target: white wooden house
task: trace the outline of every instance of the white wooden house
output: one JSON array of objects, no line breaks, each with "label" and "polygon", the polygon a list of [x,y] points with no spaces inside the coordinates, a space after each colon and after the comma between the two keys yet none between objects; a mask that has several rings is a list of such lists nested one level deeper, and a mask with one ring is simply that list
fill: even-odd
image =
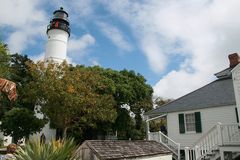
[{"label": "white wooden house", "polygon": [[196,90],[173,101],[165,105],[145,113],[145,118],[147,123],[152,120],[159,118],[166,118],[167,122],[167,137],[160,132],[156,133],[148,133],[148,138],[159,142],[164,143],[163,139],[167,139],[165,145],[169,146],[169,148],[175,148],[175,154],[179,159],[180,150],[185,151],[185,159],[215,159],[219,158],[223,159],[227,157],[235,158],[239,156],[240,152],[240,137],[239,120],[238,116],[240,111],[240,70],[239,57],[237,53],[229,55],[230,67],[214,75],[218,78],[216,80]]}]

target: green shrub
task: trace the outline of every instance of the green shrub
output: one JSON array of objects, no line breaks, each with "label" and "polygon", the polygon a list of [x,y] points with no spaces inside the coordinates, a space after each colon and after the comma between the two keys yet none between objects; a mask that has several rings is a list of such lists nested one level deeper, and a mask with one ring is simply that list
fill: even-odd
[{"label": "green shrub", "polygon": [[77,147],[72,138],[68,140],[54,141],[52,141],[48,143],[42,143],[38,140],[39,141],[33,141],[28,143],[23,147],[19,147],[16,152],[15,157],[16,155],[16,160],[69,160],[78,159],[76,156],[76,151]]}]

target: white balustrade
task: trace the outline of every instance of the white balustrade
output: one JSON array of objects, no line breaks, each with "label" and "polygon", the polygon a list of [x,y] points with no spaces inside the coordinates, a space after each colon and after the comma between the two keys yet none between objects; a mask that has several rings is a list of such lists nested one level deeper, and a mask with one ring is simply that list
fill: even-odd
[{"label": "white balustrade", "polygon": [[171,150],[178,158],[179,160],[180,158],[180,145],[181,144],[177,143],[168,137],[160,131],[158,132],[150,132],[148,135],[149,140],[153,140],[158,142],[162,144]]},{"label": "white balustrade", "polygon": [[219,149],[218,148],[219,146],[228,145],[240,145],[240,129],[238,124],[223,124],[219,123],[213,127],[206,133],[195,143],[194,143],[193,147],[189,148],[185,148],[186,156],[186,160],[190,159],[191,160],[198,160],[204,157],[208,154],[211,154],[213,150]]}]

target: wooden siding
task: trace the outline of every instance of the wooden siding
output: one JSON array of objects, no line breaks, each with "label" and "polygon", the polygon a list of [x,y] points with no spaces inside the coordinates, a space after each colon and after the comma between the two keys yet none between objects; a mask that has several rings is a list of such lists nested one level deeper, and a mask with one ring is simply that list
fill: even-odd
[{"label": "wooden siding", "polygon": [[233,79],[233,83],[235,95],[236,103],[238,110],[237,108],[238,113],[238,117],[240,117],[240,64],[238,65],[233,69],[232,73]]},{"label": "wooden siding", "polygon": [[125,158],[128,160],[137,160],[135,159],[142,160],[172,160],[172,155],[154,155],[156,156],[152,155],[154,156],[145,157],[141,157],[130,159],[132,158]]},{"label": "wooden siding", "polygon": [[79,159],[82,160],[89,160],[87,159],[92,160],[100,160],[90,148],[85,144],[84,144],[82,145],[81,145],[77,151],[77,156],[79,156]]},{"label": "wooden siding", "polygon": [[[203,109],[187,111],[179,112],[168,113],[167,117],[168,135],[168,136],[176,142],[181,144],[181,148],[183,148],[187,146],[189,147],[193,145],[193,143],[197,141],[200,137],[215,125],[219,122],[223,123],[235,123],[237,122],[236,118],[235,109],[236,106],[224,106],[222,107],[218,107]],[[180,134],[179,131],[179,125],[178,114],[192,113],[193,112],[201,112],[201,113],[202,133],[188,133]]]}]

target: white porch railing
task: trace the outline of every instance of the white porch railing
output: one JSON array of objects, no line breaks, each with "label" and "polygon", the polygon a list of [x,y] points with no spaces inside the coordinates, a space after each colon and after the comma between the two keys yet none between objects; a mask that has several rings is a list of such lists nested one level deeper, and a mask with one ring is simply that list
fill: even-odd
[{"label": "white porch railing", "polygon": [[221,130],[222,138],[223,145],[240,145],[240,129],[238,124],[225,124],[223,125],[219,125],[221,126]]},{"label": "white porch railing", "polygon": [[180,145],[181,144],[177,143],[168,137],[160,131],[158,132],[149,132],[148,135],[148,140],[153,140],[158,142],[162,144],[168,148],[174,153],[178,160],[180,160]]},{"label": "white porch railing", "polygon": [[220,147],[218,146],[229,145],[240,145],[240,132],[239,125],[237,124],[223,124],[219,123],[213,127],[206,133],[194,144],[192,148],[185,147],[185,154],[186,160],[198,160],[205,157],[206,156],[212,154],[214,150],[216,150]]}]

